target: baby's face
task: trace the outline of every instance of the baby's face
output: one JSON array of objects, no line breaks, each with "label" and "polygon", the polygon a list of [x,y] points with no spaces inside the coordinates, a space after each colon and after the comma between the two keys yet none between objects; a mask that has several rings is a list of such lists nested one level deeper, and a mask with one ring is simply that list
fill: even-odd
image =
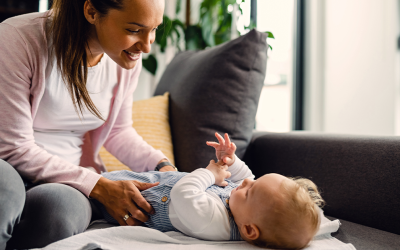
[{"label": "baby's face", "polygon": [[239,187],[233,190],[230,197],[229,204],[232,213],[240,229],[240,224],[259,224],[261,215],[265,217],[265,214],[270,212],[280,195],[280,186],[282,182],[290,179],[278,174],[267,174],[256,180],[245,179]]}]

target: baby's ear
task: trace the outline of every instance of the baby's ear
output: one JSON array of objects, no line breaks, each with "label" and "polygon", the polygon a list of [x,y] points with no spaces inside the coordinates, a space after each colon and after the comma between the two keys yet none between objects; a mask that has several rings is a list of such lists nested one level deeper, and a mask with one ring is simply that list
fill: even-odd
[{"label": "baby's ear", "polygon": [[258,239],[260,235],[260,231],[258,227],[254,224],[250,224],[246,225],[243,224],[241,227],[241,232],[245,238],[249,239],[250,240],[254,240]]}]

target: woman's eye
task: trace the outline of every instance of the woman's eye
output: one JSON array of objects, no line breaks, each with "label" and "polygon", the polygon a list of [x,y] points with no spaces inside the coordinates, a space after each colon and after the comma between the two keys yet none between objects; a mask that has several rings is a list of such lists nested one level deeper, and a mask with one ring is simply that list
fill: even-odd
[{"label": "woman's eye", "polygon": [[139,30],[132,31],[132,30],[127,29],[128,32],[135,34],[139,32]]},{"label": "woman's eye", "polygon": [[154,31],[158,30],[158,27],[157,27],[152,30]]}]

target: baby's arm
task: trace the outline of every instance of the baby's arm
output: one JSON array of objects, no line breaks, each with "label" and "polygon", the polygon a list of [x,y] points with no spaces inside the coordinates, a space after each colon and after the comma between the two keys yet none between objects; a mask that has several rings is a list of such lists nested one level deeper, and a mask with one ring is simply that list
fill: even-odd
[{"label": "baby's arm", "polygon": [[229,220],[226,209],[220,200],[205,191],[207,188],[215,183],[215,178],[213,173],[207,169],[198,169],[184,177],[175,184],[171,191],[171,192],[170,217],[172,223],[177,229],[186,234],[194,237],[209,240],[229,240],[230,234],[230,227]]},{"label": "baby's arm", "polygon": [[248,178],[252,180],[256,179],[252,172],[246,164],[242,161],[235,155],[235,161],[233,165],[228,168],[228,170],[231,174],[231,177],[227,179],[235,183],[241,183],[244,179]]}]

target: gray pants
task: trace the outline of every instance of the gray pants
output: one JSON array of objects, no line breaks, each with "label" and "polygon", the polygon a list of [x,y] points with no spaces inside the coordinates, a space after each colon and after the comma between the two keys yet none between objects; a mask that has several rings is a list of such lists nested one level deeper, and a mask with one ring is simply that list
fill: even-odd
[{"label": "gray pants", "polygon": [[96,215],[92,218],[92,204],[89,199],[76,189],[62,184],[44,184],[35,186],[26,191],[24,182],[20,176],[13,167],[6,162],[0,159],[0,250],[9,249],[24,249],[45,247],[47,245],[54,242],[85,231],[92,219],[96,219],[99,215],[97,211],[93,211]]}]

